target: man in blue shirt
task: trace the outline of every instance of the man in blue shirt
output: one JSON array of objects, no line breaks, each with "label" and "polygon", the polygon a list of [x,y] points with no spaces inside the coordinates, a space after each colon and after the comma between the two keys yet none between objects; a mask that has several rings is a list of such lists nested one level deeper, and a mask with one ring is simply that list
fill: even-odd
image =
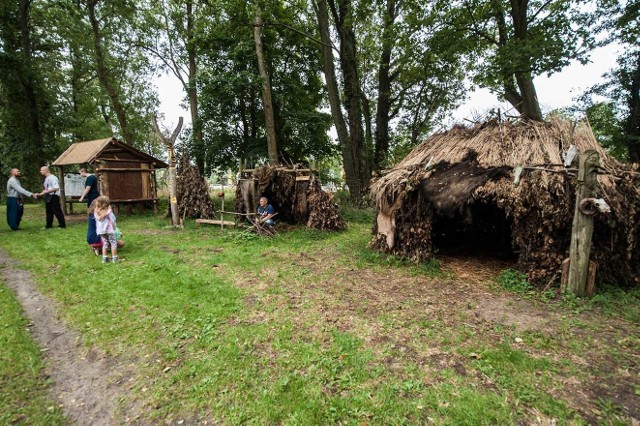
[{"label": "man in blue shirt", "polygon": [[79,199],[80,202],[86,199],[87,207],[91,207],[90,206],[93,200],[100,196],[100,193],[98,187],[98,181],[96,176],[92,174],[89,174],[87,168],[80,168],[80,175],[84,178],[86,178],[85,183],[85,188],[82,194]]},{"label": "man in blue shirt", "polygon": [[259,201],[260,204],[257,209],[258,217],[258,221],[265,224],[270,226],[274,226],[275,222],[272,218],[275,213],[274,209],[272,205],[268,204],[268,198],[263,196]]}]

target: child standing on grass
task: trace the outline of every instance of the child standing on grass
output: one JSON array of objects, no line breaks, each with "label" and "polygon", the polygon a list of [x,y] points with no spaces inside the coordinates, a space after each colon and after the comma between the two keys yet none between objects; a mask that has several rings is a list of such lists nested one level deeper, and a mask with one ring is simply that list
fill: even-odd
[{"label": "child standing on grass", "polygon": [[102,263],[108,263],[107,251],[110,248],[112,256],[111,262],[118,262],[117,249],[117,242],[115,234],[116,224],[116,218],[112,211],[110,204],[110,199],[106,196],[100,196],[95,199],[94,216],[96,223],[96,233],[102,238]]}]

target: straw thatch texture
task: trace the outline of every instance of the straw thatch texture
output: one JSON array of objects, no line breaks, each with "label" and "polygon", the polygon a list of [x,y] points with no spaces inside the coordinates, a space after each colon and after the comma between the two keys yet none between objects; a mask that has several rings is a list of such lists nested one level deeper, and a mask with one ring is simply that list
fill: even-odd
[{"label": "straw thatch texture", "polygon": [[[517,256],[520,268],[527,272],[531,281],[542,282],[556,277],[562,260],[567,257],[574,211],[576,179],[574,171],[563,167],[563,155],[573,143],[581,153],[592,148],[600,154],[602,170],[598,177],[598,196],[604,198],[613,210],[608,216],[596,216],[592,257],[598,264],[599,279],[611,282],[629,282],[638,276],[638,217],[640,210],[637,173],[631,173],[607,154],[596,141],[589,127],[561,121],[545,123],[502,123],[492,121],[469,128],[456,127],[446,132],[434,135],[412,151],[405,159],[372,184],[371,193],[378,210],[371,246],[380,250],[420,261],[429,259],[438,248],[433,243],[435,236],[440,234],[438,227],[453,220],[457,231],[474,227],[495,228],[495,238],[498,238],[498,219],[509,227],[510,246]],[[494,222],[477,216],[477,212],[488,205],[499,215]],[[514,182],[518,166],[523,167],[518,183]],[[491,229],[486,229],[486,236],[493,236]],[[462,237],[459,244],[468,244]]]}]

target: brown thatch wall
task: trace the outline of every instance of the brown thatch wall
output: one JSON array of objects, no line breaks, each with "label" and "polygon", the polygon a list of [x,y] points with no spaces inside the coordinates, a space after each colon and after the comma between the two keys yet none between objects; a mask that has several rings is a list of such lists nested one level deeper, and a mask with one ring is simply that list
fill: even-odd
[{"label": "brown thatch wall", "polygon": [[[638,217],[640,213],[640,196],[638,192],[638,176],[608,156],[595,140],[588,126],[558,121],[547,123],[500,123],[493,121],[470,128],[457,127],[428,139],[385,175],[373,183],[371,192],[379,210],[371,245],[379,250],[419,260],[427,260],[439,248],[432,245],[432,233],[440,217],[454,217],[474,221],[465,215],[473,205],[495,205],[511,226],[511,246],[518,256],[518,265],[535,282],[547,282],[558,275],[561,262],[567,257],[575,202],[576,174],[562,166],[562,154],[573,143],[581,152],[593,148],[600,153],[602,172],[598,177],[598,195],[606,200],[612,208],[610,215],[596,215],[592,257],[598,264],[599,280],[614,283],[632,282],[639,275],[638,232]],[[514,183],[517,166],[525,166],[518,184]]]}]

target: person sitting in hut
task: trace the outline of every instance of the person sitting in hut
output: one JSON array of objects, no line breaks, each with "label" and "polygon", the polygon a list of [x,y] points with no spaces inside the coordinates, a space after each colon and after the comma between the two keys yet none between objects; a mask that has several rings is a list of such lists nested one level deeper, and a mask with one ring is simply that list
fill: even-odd
[{"label": "person sitting in hut", "polygon": [[257,209],[257,222],[270,226],[274,226],[276,224],[272,217],[276,214],[272,205],[268,203],[268,197],[262,196],[259,201],[259,205]]}]

